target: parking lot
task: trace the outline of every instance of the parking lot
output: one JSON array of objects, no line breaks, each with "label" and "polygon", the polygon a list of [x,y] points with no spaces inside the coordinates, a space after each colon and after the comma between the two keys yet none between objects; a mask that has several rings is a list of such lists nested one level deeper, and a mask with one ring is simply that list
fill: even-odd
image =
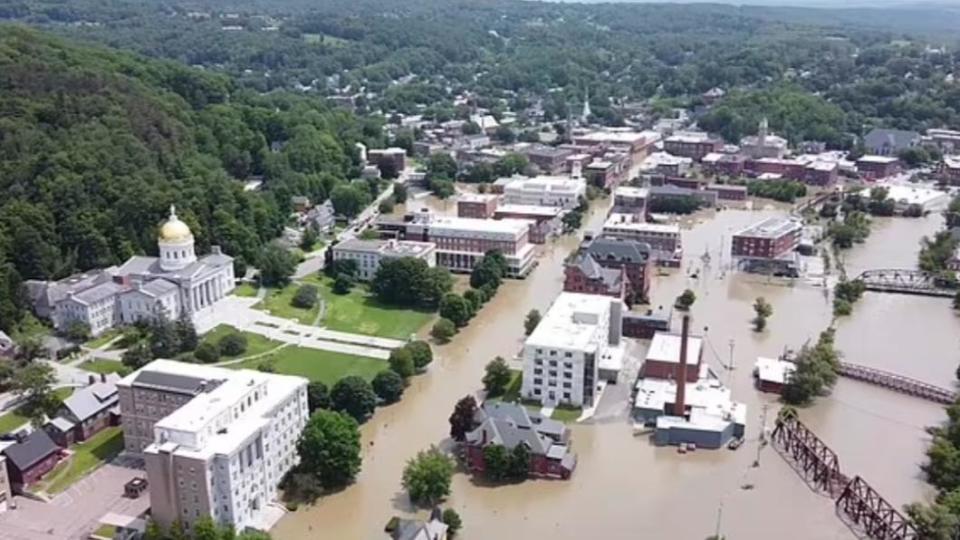
[{"label": "parking lot", "polygon": [[124,484],[136,476],[145,476],[141,461],[121,456],[97,470],[54,498],[51,502],[46,503],[15,496],[16,508],[0,514],[0,540],[81,539],[97,528],[99,519],[108,512],[130,515],[137,515],[149,508],[149,493],[144,493],[137,500],[123,497]]}]

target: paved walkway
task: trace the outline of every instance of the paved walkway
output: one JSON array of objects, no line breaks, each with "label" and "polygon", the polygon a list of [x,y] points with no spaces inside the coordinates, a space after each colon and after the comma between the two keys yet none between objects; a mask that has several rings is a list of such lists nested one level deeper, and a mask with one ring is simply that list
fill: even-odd
[{"label": "paved walkway", "polygon": [[287,319],[270,315],[252,307],[258,302],[258,298],[228,296],[197,316],[195,323],[198,333],[205,333],[222,324],[231,326],[240,330],[256,333],[283,343],[322,350],[382,359],[388,358],[390,350],[401,346],[405,343],[400,340],[340,332],[303,324]]},{"label": "paved walkway", "polygon": [[149,493],[144,493],[139,499],[128,499],[123,496],[124,484],[132,478],[145,475],[140,462],[122,456],[98,469],[46,503],[15,496],[17,508],[0,514],[0,538],[7,540],[78,540],[84,538],[98,526],[99,519],[109,511],[127,515],[137,515],[149,509]]}]

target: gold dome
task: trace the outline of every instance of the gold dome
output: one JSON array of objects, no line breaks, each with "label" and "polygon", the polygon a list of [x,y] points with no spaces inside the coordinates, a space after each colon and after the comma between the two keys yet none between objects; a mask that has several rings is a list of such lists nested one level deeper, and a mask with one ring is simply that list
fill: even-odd
[{"label": "gold dome", "polygon": [[167,221],[161,226],[159,234],[159,240],[166,242],[179,242],[192,240],[192,234],[190,228],[176,216],[175,208],[171,205],[170,215]]}]

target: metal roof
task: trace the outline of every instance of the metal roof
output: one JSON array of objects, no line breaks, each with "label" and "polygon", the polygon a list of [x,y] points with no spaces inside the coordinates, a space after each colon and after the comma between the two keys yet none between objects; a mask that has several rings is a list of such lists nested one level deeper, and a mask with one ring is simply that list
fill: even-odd
[{"label": "metal roof", "polygon": [[35,430],[23,441],[13,445],[5,449],[4,453],[10,461],[18,470],[23,471],[27,470],[48,457],[52,454],[61,450],[44,430]]},{"label": "metal roof", "polygon": [[207,379],[177,374],[154,371],[144,370],[137,375],[133,382],[134,386],[147,387],[173,392],[191,395],[195,395],[204,390],[204,386],[208,381]]}]

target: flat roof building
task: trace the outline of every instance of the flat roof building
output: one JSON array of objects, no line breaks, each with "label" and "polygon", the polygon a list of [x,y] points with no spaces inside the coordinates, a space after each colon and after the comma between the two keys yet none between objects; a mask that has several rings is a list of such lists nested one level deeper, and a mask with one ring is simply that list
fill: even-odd
[{"label": "flat roof building", "polygon": [[567,209],[573,209],[579,204],[580,198],[586,195],[586,181],[581,178],[574,178],[567,176],[553,176],[521,177],[514,176],[502,184],[503,203],[514,204],[549,206],[555,206]]},{"label": "flat roof building", "polygon": [[[244,369],[235,370],[157,359],[118,382],[125,434],[148,426],[154,435],[143,451],[150,492],[152,517],[164,528],[179,520],[189,529],[200,517],[211,517],[215,523],[230,525],[239,531],[248,528],[267,530],[273,525],[268,520],[267,506],[276,501],[278,485],[283,477],[298,461],[296,442],[308,419],[307,379]],[[163,410],[163,416],[154,421],[140,416],[158,408]]]},{"label": "flat roof building", "polygon": [[775,216],[751,225],[732,236],[731,253],[734,258],[771,259],[781,258],[793,252],[799,245],[802,235],[802,222],[786,217],[779,217]]},{"label": "flat roof building", "polygon": [[532,334],[526,339],[523,349],[523,380],[521,393],[524,398],[554,405],[590,406],[594,404],[601,364],[607,363],[607,357],[613,356],[621,343],[621,316],[624,306],[619,299],[589,294],[563,292],[557,297]]},{"label": "flat roof building", "polygon": [[[680,368],[680,355],[682,335],[663,332],[656,332],[651,341],[640,375],[645,378],[650,378],[676,380],[679,376]],[[697,337],[689,337],[687,342],[686,359],[687,366],[686,377],[688,382],[696,382],[699,377],[702,355],[702,339]]]},{"label": "flat roof building", "polygon": [[773,393],[781,394],[784,386],[788,380],[791,373],[796,370],[796,364],[781,359],[773,358],[758,357],[753,372],[758,387],[761,391]]},{"label": "flat roof building", "polygon": [[602,230],[604,236],[634,240],[649,244],[653,251],[653,257],[660,264],[678,264],[682,257],[681,231],[679,225],[673,224],[666,224],[648,223],[643,220],[643,216],[638,216],[631,214],[611,213],[604,225]]},{"label": "flat roof building", "polygon": [[436,266],[436,245],[431,242],[389,239],[385,240],[368,240],[352,238],[332,246],[333,260],[353,260],[357,262],[358,271],[357,278],[365,281],[373,278],[383,260],[410,257],[424,260],[430,268]]}]

